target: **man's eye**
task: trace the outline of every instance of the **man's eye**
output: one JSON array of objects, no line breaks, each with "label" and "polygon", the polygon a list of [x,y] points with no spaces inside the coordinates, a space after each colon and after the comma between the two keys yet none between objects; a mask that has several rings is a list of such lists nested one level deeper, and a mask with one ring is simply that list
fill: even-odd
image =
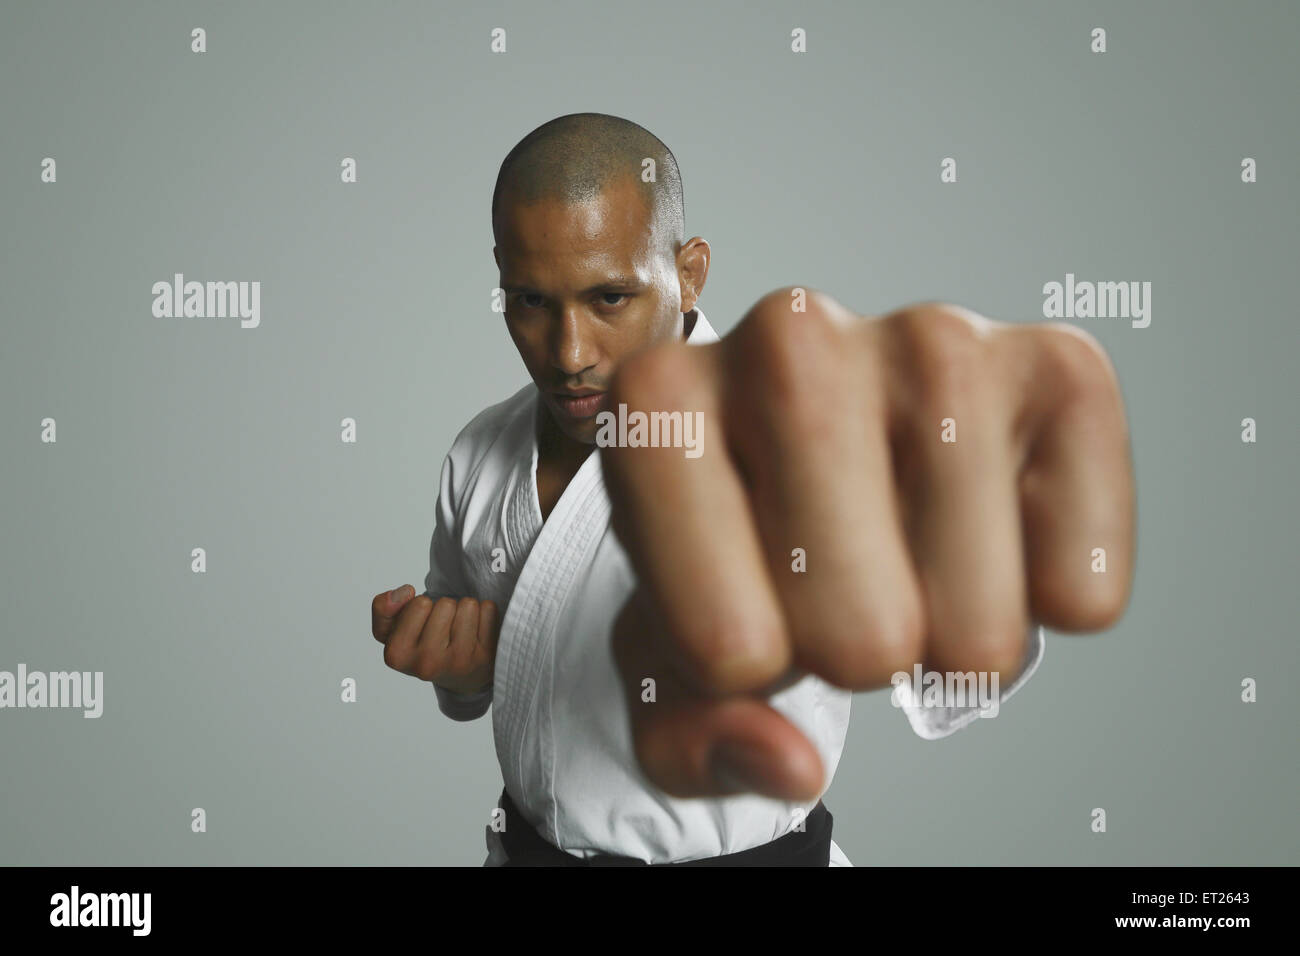
[{"label": "man's eye", "polygon": [[535,294],[525,293],[517,296],[517,301],[520,301],[527,308],[539,307],[541,303],[540,302],[534,303],[529,302],[530,299],[541,299],[541,296]]},{"label": "man's eye", "polygon": [[[612,296],[616,298],[623,299],[627,298],[626,294],[618,293],[605,293],[601,296],[607,300]],[[613,306],[621,303],[605,301],[604,304]]]}]

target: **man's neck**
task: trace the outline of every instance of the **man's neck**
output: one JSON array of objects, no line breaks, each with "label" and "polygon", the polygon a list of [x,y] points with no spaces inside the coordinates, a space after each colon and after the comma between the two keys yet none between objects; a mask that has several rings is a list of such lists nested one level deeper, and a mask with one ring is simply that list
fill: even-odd
[{"label": "man's neck", "polygon": [[596,446],[578,441],[564,434],[542,403],[538,402],[536,428],[539,461],[557,469],[575,472]]},{"label": "man's neck", "polygon": [[572,479],[596,446],[574,440],[563,434],[546,409],[539,404],[536,423],[538,452],[536,469],[534,477],[538,504],[543,522],[547,520]]}]

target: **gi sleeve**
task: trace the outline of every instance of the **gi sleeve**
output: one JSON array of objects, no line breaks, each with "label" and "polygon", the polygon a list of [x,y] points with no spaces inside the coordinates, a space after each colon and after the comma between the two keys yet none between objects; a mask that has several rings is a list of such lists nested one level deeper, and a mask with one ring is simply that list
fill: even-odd
[{"label": "gi sleeve", "polygon": [[[948,736],[981,717],[981,707],[978,703],[970,706],[924,706],[921,701],[924,688],[913,687],[910,682],[895,687],[894,692],[915,733],[925,739],[937,739]],[[1045,637],[1041,626],[1032,624],[1019,674],[1008,688],[999,688],[998,708],[1028,681],[1040,663],[1045,649]],[[990,707],[988,712],[995,717],[997,711]]]},{"label": "gi sleeve", "polygon": [[[436,510],[436,521],[430,544],[429,569],[425,579],[425,595],[436,601],[441,597],[459,598],[465,596],[468,590],[463,569],[457,522],[457,505],[456,482],[460,477],[454,455],[456,450],[454,445],[443,461]],[[439,710],[453,720],[466,721],[482,717],[490,705],[492,696],[492,685],[475,694],[461,694],[434,684]]]},{"label": "gi sleeve", "polygon": [[457,721],[468,721],[480,718],[485,714],[491,704],[493,687],[489,684],[486,689],[476,694],[461,694],[434,684],[440,710],[445,716]]}]

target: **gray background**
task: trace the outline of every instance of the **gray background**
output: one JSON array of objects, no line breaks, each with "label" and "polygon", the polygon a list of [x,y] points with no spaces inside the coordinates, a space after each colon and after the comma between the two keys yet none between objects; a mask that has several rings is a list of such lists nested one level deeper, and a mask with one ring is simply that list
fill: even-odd
[{"label": "gray background", "polygon": [[[1137,586],[1126,618],[1102,636],[1051,636],[1042,669],[1000,714],[935,743],[917,739],[883,692],[857,696],[844,760],[827,796],[840,844],[855,864],[1240,864],[1300,862],[1297,822],[1295,306],[1298,6],[1290,3],[968,3],[628,4],[221,3],[5,4],[0,22],[0,208],[4,209],[0,404],[3,669],[105,671],[105,716],[86,721],[77,710],[0,710],[0,861],[9,864],[474,864],[483,861],[483,826],[500,787],[489,720],[457,725],[439,714],[431,687],[386,669],[369,631],[369,600],[380,590],[424,579],[440,460],[461,425],[528,379],[488,296],[496,281],[488,207],[499,160],[524,133],[556,115],[590,109],[642,123],[672,147],[684,173],[688,235],[705,235],[715,254],[701,309],[725,333],[761,294],[788,283],[820,287],[864,314],[938,298],[1011,322],[1040,320],[1045,281],[1152,281],[1152,326],[1080,318],[1114,358],[1130,415],[1139,487]],[[191,279],[262,281],[262,327],[242,330],[237,319],[154,319],[150,286],[179,270]],[[341,157],[359,159],[359,184],[339,183]],[[942,157],[958,158],[958,184],[937,182]],[[508,28],[508,54],[488,54],[493,26]],[[1108,28],[1109,53],[1089,53],[1089,30]],[[1238,181],[1242,156],[1258,159],[1260,183]],[[791,27],[808,29],[809,53],[789,53]],[[1239,442],[1242,417],[1259,420],[1259,444]],[[338,441],[343,416],[359,421],[358,445]],[[208,53],[189,53],[191,27],[208,29]],[[42,417],[58,419],[58,444],[38,441]],[[339,682],[358,679],[359,703],[339,703]],[[58,184],[38,181],[43,156],[58,160]],[[1259,703],[1238,701],[1245,676],[1259,679]],[[208,573],[190,572],[192,547],[208,549]],[[1092,834],[1089,811],[1107,808],[1109,832]],[[209,832],[190,833],[194,806],[207,809]]]}]

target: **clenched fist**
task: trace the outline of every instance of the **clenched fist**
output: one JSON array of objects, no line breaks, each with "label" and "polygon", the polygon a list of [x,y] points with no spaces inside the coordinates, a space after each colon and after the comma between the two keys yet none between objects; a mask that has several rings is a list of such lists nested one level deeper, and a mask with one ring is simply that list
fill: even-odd
[{"label": "clenched fist", "polygon": [[[764,296],[725,339],[706,346],[666,345],[638,353],[622,363],[609,402],[645,412],[703,412],[704,453],[695,459],[674,447],[605,447],[603,466],[616,530],[638,574],[639,586],[615,625],[613,651],[622,676],[637,759],[650,780],[674,796],[714,796],[751,791],[787,800],[813,800],[826,786],[817,748],[765,699],[808,673],[853,691],[881,687],[919,661],[927,671],[997,672],[1004,688],[1018,676],[1031,621],[1059,631],[1093,631],[1114,625],[1127,605],[1133,572],[1135,491],[1122,395],[1108,358],[1092,338],[1067,324],[999,324],[956,306],[927,302],[874,318],[856,315],[826,295],[808,289],[804,312],[789,287]],[[642,681],[655,680],[656,701],[642,702]]]},{"label": "clenched fist", "polygon": [[491,684],[499,629],[499,614],[495,603],[466,597],[458,600],[448,597],[439,598],[436,602],[424,595],[413,596],[414,588],[403,587],[376,595],[372,603],[372,635],[384,645],[384,659],[387,666],[459,693],[476,693]]}]

